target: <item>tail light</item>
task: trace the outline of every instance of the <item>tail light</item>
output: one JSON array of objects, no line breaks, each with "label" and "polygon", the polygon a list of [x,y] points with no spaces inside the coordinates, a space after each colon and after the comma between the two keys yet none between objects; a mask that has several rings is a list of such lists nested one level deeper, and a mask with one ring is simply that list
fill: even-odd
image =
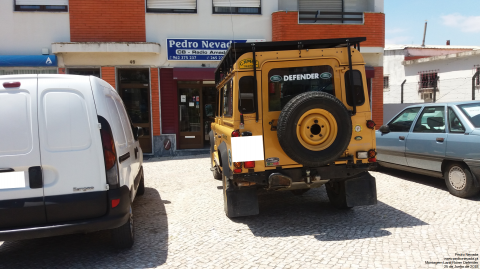
[{"label": "tail light", "polygon": [[4,82],[3,84],[4,88],[16,88],[20,87],[21,83],[19,82]]},{"label": "tail light", "polygon": [[246,161],[248,162],[244,162],[244,167],[247,168],[255,168],[255,162],[253,161]]},{"label": "tail light", "polygon": [[370,158],[374,158],[376,155],[377,154],[375,150],[373,149],[372,149],[368,151],[368,157]]},{"label": "tail light", "polygon": [[233,137],[240,137],[240,132],[237,130],[236,130],[232,132],[231,135]]},{"label": "tail light", "polygon": [[242,167],[242,163],[240,162],[234,162],[234,167],[238,169],[241,169]]},{"label": "tail light", "polygon": [[234,169],[234,173],[241,173],[242,171],[242,169]]},{"label": "tail light", "polygon": [[101,128],[100,133],[102,142],[102,146],[104,157],[104,161],[107,181],[108,185],[109,183],[109,188],[112,189],[119,187],[119,180],[117,163],[116,150],[113,135],[110,126],[104,117],[98,116],[99,123],[101,124]]},{"label": "tail light", "polygon": [[370,158],[369,157],[368,162],[377,162],[376,158]]},{"label": "tail light", "polygon": [[374,128],[376,125],[374,121],[372,120],[367,120],[367,128],[371,129],[375,129]]},{"label": "tail light", "polygon": [[112,199],[111,202],[111,207],[114,208],[119,205],[120,201],[120,199]]}]

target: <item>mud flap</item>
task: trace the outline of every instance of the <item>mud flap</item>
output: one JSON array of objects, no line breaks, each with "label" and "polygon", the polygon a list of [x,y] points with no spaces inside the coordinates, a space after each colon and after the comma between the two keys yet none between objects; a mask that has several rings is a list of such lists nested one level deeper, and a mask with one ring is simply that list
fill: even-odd
[{"label": "mud flap", "polygon": [[257,192],[256,188],[252,188],[238,189],[227,189],[226,191],[225,212],[227,217],[231,218],[244,216],[259,215],[258,199]]},{"label": "mud flap", "polygon": [[377,204],[377,198],[376,185],[375,178],[367,172],[365,172],[356,177],[346,180],[345,182],[346,202],[348,207],[360,206],[373,205]]}]

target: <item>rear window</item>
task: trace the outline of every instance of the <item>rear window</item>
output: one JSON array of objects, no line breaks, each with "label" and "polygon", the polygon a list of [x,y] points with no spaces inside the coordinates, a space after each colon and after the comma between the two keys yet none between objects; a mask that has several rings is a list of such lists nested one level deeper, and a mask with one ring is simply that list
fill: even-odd
[{"label": "rear window", "polygon": [[312,91],[320,91],[335,95],[334,75],[332,67],[328,65],[324,65],[320,66],[298,67],[272,69],[268,74],[268,81],[269,111],[281,111],[286,104],[294,97],[302,93]]},{"label": "rear window", "polygon": [[32,132],[31,103],[30,94],[25,91],[17,91],[16,92],[12,91],[6,91],[0,92],[0,156],[23,154],[28,153],[32,148]]},{"label": "rear window", "polygon": [[365,99],[362,76],[360,71],[356,70],[355,70],[350,71],[350,70],[345,73],[346,97],[347,104],[350,106],[353,106],[352,99],[352,91],[350,85],[350,80],[349,76],[352,71],[353,88],[355,104],[358,106],[362,105],[365,103]]},{"label": "rear window", "polygon": [[480,103],[474,103],[472,104],[468,104],[460,105],[458,106],[465,115],[470,122],[477,128],[480,128]]}]

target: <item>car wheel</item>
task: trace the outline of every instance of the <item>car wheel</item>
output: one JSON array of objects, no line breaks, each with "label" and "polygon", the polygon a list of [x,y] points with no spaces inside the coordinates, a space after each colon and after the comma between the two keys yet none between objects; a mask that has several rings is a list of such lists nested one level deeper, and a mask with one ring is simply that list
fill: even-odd
[{"label": "car wheel", "polygon": [[342,209],[351,209],[352,207],[347,206],[346,196],[345,185],[345,181],[341,181],[343,182],[334,182],[332,183],[330,182],[325,185],[327,193],[327,195],[331,204],[337,208]]},{"label": "car wheel", "polygon": [[142,175],[141,179],[138,186],[136,194],[137,196],[141,196],[144,195],[145,191],[144,180],[144,176]]},{"label": "car wheel", "polygon": [[479,193],[480,187],[476,187],[473,181],[473,177],[469,169],[465,164],[461,163],[450,163],[446,168],[444,174],[445,181],[448,189],[451,194],[458,197],[465,198],[470,197]]},{"label": "car wheel", "polygon": [[119,227],[111,230],[112,240],[113,245],[117,248],[119,249],[123,249],[130,248],[133,246],[134,242],[134,223],[133,214],[131,206],[130,207],[130,212],[128,220],[126,223]]}]

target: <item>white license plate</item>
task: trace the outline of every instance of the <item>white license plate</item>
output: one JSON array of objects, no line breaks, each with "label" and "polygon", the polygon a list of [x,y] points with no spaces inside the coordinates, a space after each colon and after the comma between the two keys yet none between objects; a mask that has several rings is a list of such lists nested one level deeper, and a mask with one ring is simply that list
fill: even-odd
[{"label": "white license plate", "polygon": [[0,173],[0,189],[9,189],[20,188],[24,188],[26,187],[25,182],[25,172],[21,171],[23,172],[8,172]]}]

